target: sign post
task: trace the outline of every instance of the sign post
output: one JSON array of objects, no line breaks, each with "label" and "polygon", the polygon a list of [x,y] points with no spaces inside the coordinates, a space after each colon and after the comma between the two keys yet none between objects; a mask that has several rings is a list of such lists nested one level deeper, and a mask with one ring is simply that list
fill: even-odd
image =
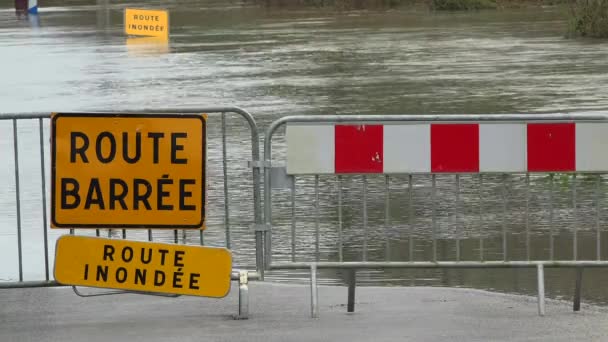
[{"label": "sign post", "polygon": [[206,196],[205,164],[206,156],[206,115],[124,114],[72,114],[54,113],[51,120],[52,130],[51,158],[52,166],[51,228],[130,228],[204,229]]},{"label": "sign post", "polygon": [[230,252],[226,249],[208,247],[134,241],[70,235],[63,235],[57,240],[54,277],[60,284],[82,286],[187,295],[221,298],[226,296],[230,289],[232,261]]}]

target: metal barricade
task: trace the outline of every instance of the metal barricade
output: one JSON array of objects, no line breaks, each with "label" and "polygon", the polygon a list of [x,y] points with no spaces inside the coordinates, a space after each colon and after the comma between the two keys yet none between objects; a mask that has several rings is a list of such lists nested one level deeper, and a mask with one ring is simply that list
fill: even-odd
[{"label": "metal barricade", "polygon": [[[506,268],[535,268],[537,273],[538,312],[544,316],[544,268],[576,268],[574,310],[579,311],[583,268],[608,267],[602,248],[603,197],[608,164],[603,147],[608,136],[608,114],[580,114],[408,115],[357,115],[287,116],[273,122],[267,131],[264,145],[265,171],[265,224],[271,228],[270,238],[265,241],[265,262],[268,270],[310,269],[311,289],[311,316],[318,316],[317,269],[339,269],[346,273],[345,280],[348,285],[348,312],[354,311],[354,295],[357,270],[391,269]],[[473,150],[472,155],[459,155],[459,146]],[[285,133],[274,137],[280,128],[285,128]],[[580,248],[583,237],[586,245],[594,247]],[[272,141],[282,143],[278,149]],[[395,250],[394,241],[401,242]]]},{"label": "metal barricade", "polygon": [[[248,305],[247,284],[249,280],[263,279],[263,232],[253,230],[262,225],[261,191],[261,178],[259,164],[259,138],[256,122],[251,114],[239,107],[183,109],[176,110],[112,111],[123,114],[208,114],[207,142],[207,206],[206,231],[168,231],[113,229],[86,229],[69,230],[70,234],[105,236],[121,239],[157,241],[223,247],[231,250],[233,261],[232,279],[239,282],[239,318],[247,318]],[[5,181],[0,192],[2,207],[0,238],[0,254],[6,265],[0,275],[0,288],[11,288],[61,286],[54,280],[49,267],[53,264],[54,241],[61,235],[69,232],[64,229],[50,230],[48,224],[49,160],[49,125],[50,113],[0,114],[0,150],[5,167],[2,176]],[[115,291],[92,294],[83,294],[74,287],[74,291],[81,296],[105,295],[125,292]]]}]

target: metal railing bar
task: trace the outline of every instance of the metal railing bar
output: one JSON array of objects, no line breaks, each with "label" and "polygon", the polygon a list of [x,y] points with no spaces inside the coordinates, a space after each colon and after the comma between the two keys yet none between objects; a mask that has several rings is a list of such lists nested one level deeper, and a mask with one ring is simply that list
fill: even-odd
[{"label": "metal railing bar", "polygon": [[315,175],[315,205],[314,203],[315,209],[315,260],[318,262],[320,259],[320,231],[319,208],[319,175]]},{"label": "metal railing bar", "polygon": [[525,210],[525,219],[526,241],[526,260],[530,260],[531,258],[530,242],[530,236],[529,213],[530,191],[530,175],[526,173],[526,187]]},{"label": "metal railing bar", "polygon": [[342,176],[338,175],[337,177],[338,195],[338,236],[339,262],[343,261],[343,228],[342,205]]},{"label": "metal railing bar", "polygon": [[367,176],[364,175],[363,178],[363,227],[364,231],[363,242],[363,261],[367,261],[368,247],[368,220],[367,203],[367,199],[368,183]]},{"label": "metal railing bar", "polygon": [[43,119],[39,117],[38,121],[39,125],[39,142],[40,146],[41,176],[41,186],[42,204],[43,226],[44,247],[45,265],[45,278],[48,282],[49,278],[49,260],[48,243],[47,222],[46,189],[46,176],[44,144],[44,138]]},{"label": "metal railing bar", "polygon": [[296,177],[294,176],[290,186],[291,192],[290,190],[291,204],[291,252],[292,262],[296,262],[296,209],[295,205],[296,187],[295,188]]},{"label": "metal railing bar", "polygon": [[222,111],[221,116],[222,145],[222,153],[223,159],[222,163],[223,169],[223,174],[224,206],[225,235],[226,243],[226,248],[231,249],[230,234],[230,221],[229,202],[229,198],[227,164],[227,154],[226,131],[226,113]]},{"label": "metal railing bar", "polygon": [[437,244],[436,233],[437,229],[436,214],[436,176],[434,173],[431,177],[432,179],[431,197],[432,205],[431,203],[432,211],[432,254],[433,252],[432,259],[433,261],[437,261]]},{"label": "metal railing bar", "polygon": [[413,234],[414,226],[413,228],[414,220],[414,214],[415,214],[413,206],[413,177],[410,173],[408,176],[408,214],[409,212],[408,219],[408,235],[409,261],[414,261],[414,247]]},{"label": "metal railing bar", "polygon": [[502,201],[503,199],[502,207],[503,211],[502,216],[502,240],[503,258],[504,262],[508,260],[507,239],[507,208],[507,183],[508,175],[504,173],[503,177],[502,188]]},{"label": "metal railing bar", "polygon": [[479,249],[480,261],[484,262],[484,246],[483,231],[484,225],[483,212],[484,208],[483,203],[483,174],[479,174],[479,225],[480,223],[479,230],[480,235],[479,240]]},{"label": "metal railing bar", "polygon": [[[608,261],[582,261],[577,261],[487,261],[483,262],[471,261],[462,261],[458,262],[454,261],[421,262],[423,261],[411,262],[398,262],[394,261],[388,262],[326,262],[313,263],[319,268],[348,269],[352,268],[361,269],[378,269],[401,268],[530,268],[539,265],[544,265],[544,267],[554,268],[601,267],[608,267]],[[284,269],[309,269],[312,263],[300,262],[295,263],[274,263],[270,268],[275,270]]]},{"label": "metal railing bar", "polygon": [[16,202],[17,236],[18,244],[19,280],[23,282],[23,267],[22,244],[22,237],[20,195],[19,159],[18,144],[17,119],[13,119],[13,136],[14,154],[15,176],[15,184],[16,192],[15,190]]},{"label": "metal railing bar", "polygon": [[572,195],[573,217],[574,229],[573,236],[573,260],[578,260],[578,233],[577,210],[577,179],[576,174],[572,174]]},{"label": "metal railing bar", "polygon": [[549,200],[549,210],[550,237],[550,260],[554,260],[554,217],[553,202],[554,180],[554,175],[552,172],[549,177],[550,177]]},{"label": "metal railing bar", "polygon": [[456,194],[456,203],[455,207],[456,211],[454,215],[455,222],[456,228],[455,226],[456,232],[456,260],[460,262],[461,256],[461,251],[460,246],[461,248],[460,234],[461,230],[459,218],[458,214],[460,211],[460,175],[457,174],[455,177],[456,185],[455,183],[456,190],[455,188]]},{"label": "metal railing bar", "polygon": [[595,197],[596,215],[595,219],[596,237],[596,247],[597,261],[601,260],[601,243],[600,220],[600,213],[601,209],[600,204],[600,195],[601,179],[601,175],[598,174],[597,177],[595,192]]},{"label": "metal railing bar", "polygon": [[390,261],[390,232],[390,176],[385,174],[385,223],[384,221],[385,227],[385,232],[384,230],[385,238],[385,245],[386,243],[385,252],[385,260]]}]

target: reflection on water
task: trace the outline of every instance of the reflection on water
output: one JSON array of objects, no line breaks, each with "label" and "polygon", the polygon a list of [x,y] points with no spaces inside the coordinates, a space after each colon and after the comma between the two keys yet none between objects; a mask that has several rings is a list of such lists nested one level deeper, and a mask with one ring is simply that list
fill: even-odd
[{"label": "reflection on water", "polygon": [[[238,105],[254,113],[262,132],[273,119],[290,114],[521,113],[607,110],[608,98],[604,89],[608,83],[608,48],[601,42],[564,39],[565,23],[559,10],[477,12],[473,13],[431,13],[402,10],[376,11],[287,10],[251,7],[238,1],[168,0],[151,5],[145,2],[114,2],[107,0],[47,0],[36,18],[17,15],[12,3],[0,3],[0,113],[195,107]],[[532,181],[529,217],[532,234],[525,234],[525,186],[520,174],[509,180],[507,211],[502,210],[500,179],[484,181],[482,216],[479,212],[478,184],[474,177],[461,179],[461,211],[455,210],[454,178],[438,179],[438,197],[443,205],[436,211],[437,257],[452,260],[457,252],[455,237],[461,242],[458,251],[463,259],[478,259],[482,246],[487,260],[503,259],[503,228],[507,227],[507,253],[510,260],[526,259],[528,239],[531,259],[547,258],[552,226],[556,257],[572,258],[572,230],[578,222],[580,258],[595,256],[594,184],[580,181],[579,215],[574,215],[567,181],[555,190],[554,225],[550,226],[546,178]],[[383,260],[388,252],[390,260],[429,259],[432,254],[430,188],[428,179],[415,179],[413,211],[409,210],[407,177],[397,177],[390,182],[390,229],[385,229],[384,178],[369,178],[368,260]],[[251,159],[249,131],[244,121],[229,115],[227,147],[230,211],[228,216],[237,264],[253,266],[251,179],[246,162]],[[40,166],[37,121],[18,123],[25,274],[26,279],[38,279],[46,273],[41,258],[43,228]],[[415,270],[364,271],[358,278],[362,284],[397,284],[469,286],[527,293],[535,292],[534,270]],[[0,122],[0,157],[9,167],[0,172],[0,232],[0,258],[11,261],[0,268],[1,279],[16,279],[16,217],[12,122]],[[209,123],[209,228],[204,234],[205,244],[220,246],[226,243],[220,117],[211,115]],[[167,45],[144,38],[127,38],[123,33],[123,11],[125,7],[162,7],[170,10],[171,38]],[[344,181],[344,260],[360,260],[366,234],[361,219],[361,179],[356,178]],[[296,197],[298,238],[295,255],[300,261],[314,256],[315,222],[313,218],[314,180],[299,177]],[[335,178],[321,179],[320,253],[323,260],[339,259]],[[276,258],[291,258],[289,194],[279,191],[275,192]],[[570,296],[575,281],[571,270],[547,270],[547,288],[552,297]],[[608,276],[602,269],[585,272],[583,298],[607,304],[608,297],[601,289]],[[603,190],[600,226],[602,258],[606,258],[605,203]],[[293,279],[306,274],[274,272],[273,279]],[[154,233],[155,241],[174,241],[173,233]],[[341,282],[340,273],[322,271],[328,282]],[[279,135],[274,152],[280,162],[284,153]],[[147,239],[147,232],[128,232],[128,238]],[[200,237],[197,232],[188,232],[185,239],[196,244]],[[45,162],[48,167],[48,126],[45,132]],[[64,231],[49,231],[53,239]],[[480,227],[484,227],[483,243],[479,238]],[[55,245],[50,243],[51,260]]]}]

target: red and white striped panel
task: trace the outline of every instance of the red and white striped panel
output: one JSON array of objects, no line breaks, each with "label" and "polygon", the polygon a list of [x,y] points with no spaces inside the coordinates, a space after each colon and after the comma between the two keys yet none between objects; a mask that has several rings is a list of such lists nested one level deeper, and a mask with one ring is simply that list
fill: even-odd
[{"label": "red and white striped panel", "polygon": [[287,124],[287,174],[399,173],[460,173],[495,172],[599,172],[608,171],[608,124],[602,123],[456,123],[361,125]]}]

